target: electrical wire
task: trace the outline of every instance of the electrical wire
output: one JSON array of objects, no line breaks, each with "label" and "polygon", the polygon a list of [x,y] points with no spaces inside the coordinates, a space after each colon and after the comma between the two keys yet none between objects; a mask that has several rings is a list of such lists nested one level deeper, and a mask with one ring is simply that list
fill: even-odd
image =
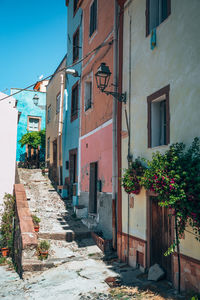
[{"label": "electrical wire", "polygon": [[[63,68],[44,78],[41,82],[47,80],[56,74],[61,72],[69,68],[71,68],[80,63],[89,57],[91,54],[108,45],[112,45],[113,41],[112,39],[111,41],[105,42],[102,43],[95,48],[89,52],[82,58],[75,62],[70,65]],[[17,94],[28,89],[29,89],[34,86],[37,82],[34,82],[36,83],[30,85],[25,88],[21,89],[18,91],[12,94],[0,99],[0,101],[2,101],[11,97],[12,97]]]},{"label": "electrical wire", "polygon": [[198,234],[196,234],[192,232],[185,229],[185,231],[199,238],[200,238],[200,235]]}]

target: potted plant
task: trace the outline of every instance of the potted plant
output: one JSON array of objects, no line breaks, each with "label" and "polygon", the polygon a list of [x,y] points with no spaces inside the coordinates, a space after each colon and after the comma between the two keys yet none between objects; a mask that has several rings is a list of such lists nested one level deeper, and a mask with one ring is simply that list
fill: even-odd
[{"label": "potted plant", "polygon": [[41,220],[40,219],[40,218],[35,215],[32,215],[33,225],[34,223],[34,228],[35,232],[39,232],[39,224]]},{"label": "potted plant", "polygon": [[4,199],[4,210],[1,221],[0,230],[0,245],[2,256],[5,257],[12,254],[13,244],[13,228],[14,208],[15,202],[14,197],[10,194],[5,194]]},{"label": "potted plant", "polygon": [[47,259],[48,257],[48,251],[50,247],[50,243],[49,242],[45,240],[41,240],[39,243],[37,248],[38,252],[39,259],[44,260],[42,259]]},{"label": "potted plant", "polygon": [[2,257],[7,257],[9,254],[9,249],[7,245],[8,244],[2,243],[1,244],[1,251]]},{"label": "potted plant", "polygon": [[145,167],[144,167],[138,157],[135,161],[132,162],[131,166],[128,167],[130,168],[125,169],[124,172],[121,182],[122,186],[123,186],[126,193],[131,194],[131,193],[135,194],[139,194],[141,189],[141,179],[144,173],[145,169]]}]

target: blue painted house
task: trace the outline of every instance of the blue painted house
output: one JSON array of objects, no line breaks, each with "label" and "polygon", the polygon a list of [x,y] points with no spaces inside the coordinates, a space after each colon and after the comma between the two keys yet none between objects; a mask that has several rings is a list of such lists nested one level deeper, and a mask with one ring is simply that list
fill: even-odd
[{"label": "blue painted house", "polygon": [[[67,91],[64,103],[63,120],[63,136],[62,143],[63,175],[64,183],[63,196],[72,198],[75,206],[78,202],[78,193],[79,163],[79,137],[80,115],[80,77],[74,77],[71,72],[66,72],[66,89]],[[71,69],[76,70],[78,75],[82,74],[81,73],[81,63],[76,62],[78,62],[82,56],[82,10],[78,6],[78,1],[72,0],[68,0],[66,4],[68,8],[67,13],[68,27],[67,38],[67,55],[66,66],[70,66],[74,63],[76,63]]]},{"label": "blue painted house", "polygon": [[[17,141],[16,162],[24,162],[27,160],[36,160],[38,154],[38,150],[31,149],[31,147],[27,145],[21,148],[19,141],[25,133],[32,131],[39,131],[45,128],[46,101],[46,92],[42,92],[33,90],[22,90],[20,93],[20,89],[16,88],[11,88],[11,94],[16,93],[14,92],[19,92],[15,97],[17,101],[18,119],[19,119],[17,129]],[[40,154],[40,160],[44,160],[44,149],[41,149]],[[38,101],[38,104],[34,104],[33,98],[35,97]]]}]

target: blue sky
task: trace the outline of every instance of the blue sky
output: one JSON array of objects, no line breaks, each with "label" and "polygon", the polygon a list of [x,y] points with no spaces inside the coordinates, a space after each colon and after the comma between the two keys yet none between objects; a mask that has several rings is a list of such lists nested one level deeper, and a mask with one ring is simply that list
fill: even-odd
[{"label": "blue sky", "polygon": [[[23,88],[37,81],[39,76],[42,75],[45,77],[53,73],[66,53],[67,49],[67,8],[65,5],[65,0],[0,0],[0,91],[9,94],[11,88]],[[10,89],[5,91],[5,89]]]}]

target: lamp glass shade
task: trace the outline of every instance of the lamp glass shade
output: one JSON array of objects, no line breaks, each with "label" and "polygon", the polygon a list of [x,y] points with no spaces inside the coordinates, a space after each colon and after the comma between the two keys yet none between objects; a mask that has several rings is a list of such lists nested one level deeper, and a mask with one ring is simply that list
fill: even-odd
[{"label": "lamp glass shade", "polygon": [[36,93],[33,98],[33,102],[36,106],[37,104],[38,106],[39,98]]},{"label": "lamp glass shade", "polygon": [[103,92],[108,85],[110,77],[112,73],[110,72],[109,68],[105,63],[101,63],[101,64],[97,71],[95,75],[96,79],[97,87]]}]

